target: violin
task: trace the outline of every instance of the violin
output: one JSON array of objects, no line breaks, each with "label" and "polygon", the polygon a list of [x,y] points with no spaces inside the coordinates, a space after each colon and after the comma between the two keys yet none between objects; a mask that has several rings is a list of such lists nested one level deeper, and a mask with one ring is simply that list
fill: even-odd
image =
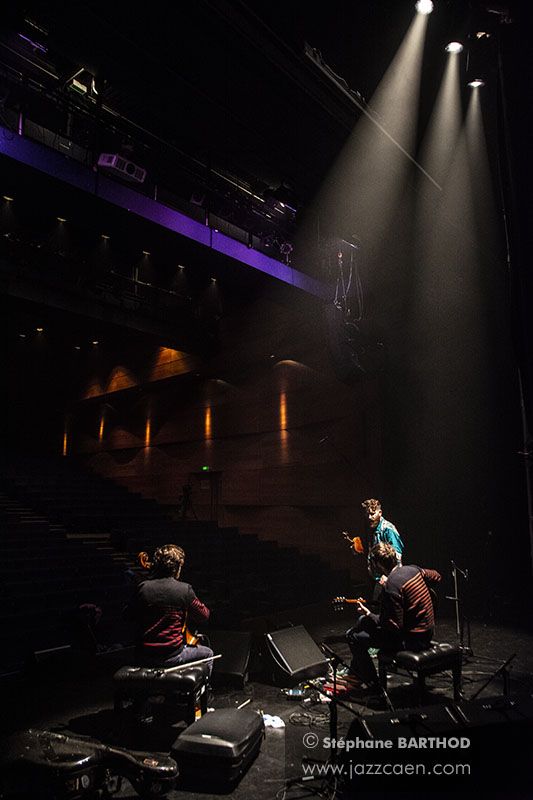
[{"label": "violin", "polygon": [[356,553],[360,554],[364,554],[364,548],[362,540],[359,536],[351,537],[346,531],[342,531],[342,536],[350,542],[351,546]]},{"label": "violin", "polygon": [[[184,624],[182,630],[183,636],[184,634],[186,644],[190,646],[194,646],[198,644],[200,637],[196,634],[190,632],[187,627],[187,619],[188,611],[186,611]],[[138,553],[138,560],[141,567],[147,570],[151,570],[153,568],[153,564],[147,552],[143,551]]]}]

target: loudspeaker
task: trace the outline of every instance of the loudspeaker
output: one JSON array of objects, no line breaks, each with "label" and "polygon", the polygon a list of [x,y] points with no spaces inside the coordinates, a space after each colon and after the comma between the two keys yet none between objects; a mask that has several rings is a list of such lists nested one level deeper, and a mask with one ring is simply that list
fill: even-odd
[{"label": "loudspeaker", "polygon": [[238,631],[222,631],[210,631],[208,637],[210,646],[216,654],[221,654],[223,658],[217,659],[213,662],[212,684],[216,685],[229,684],[242,688],[248,680],[248,676],[251,647],[251,633]]},{"label": "loudspeaker", "polygon": [[[346,748],[339,754],[352,788],[377,790],[420,791],[424,788],[427,792],[468,788],[475,790],[488,778],[493,789],[526,791],[530,784],[530,745],[533,728],[533,696],[529,694],[515,697],[495,697],[455,703],[450,700],[441,705],[398,709],[394,712],[379,713],[354,719],[345,738],[351,742],[351,752]],[[385,764],[395,765],[396,771],[385,771]],[[413,772],[412,764],[421,768]]]},{"label": "loudspeaker", "polygon": [[403,708],[393,712],[379,713],[366,717],[354,720],[350,729],[350,737],[358,736],[367,739],[381,740],[416,737],[452,735],[457,735],[462,731],[463,727],[450,705],[434,705],[425,707]]},{"label": "loudspeaker", "polygon": [[326,338],[336,374],[341,381],[348,381],[360,376],[364,371],[351,341],[342,310],[334,304],[329,304],[324,307],[324,315]]},{"label": "loudspeaker", "polygon": [[267,649],[279,673],[285,684],[289,681],[294,684],[298,683],[303,680],[325,675],[328,667],[328,661],[305,628],[300,625],[265,634]]},{"label": "loudspeaker", "polygon": [[356,322],[350,319],[341,308],[334,304],[327,304],[324,308],[324,318],[326,338],[336,374],[339,380],[349,383],[354,383],[366,374],[371,374],[382,371],[385,366],[385,351],[383,343],[376,337],[376,332],[371,330],[363,321]]}]

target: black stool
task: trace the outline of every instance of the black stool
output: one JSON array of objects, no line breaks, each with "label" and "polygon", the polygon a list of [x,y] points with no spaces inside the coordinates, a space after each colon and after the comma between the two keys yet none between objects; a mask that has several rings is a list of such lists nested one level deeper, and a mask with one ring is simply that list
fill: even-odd
[{"label": "black stool", "polygon": [[124,666],[117,671],[113,677],[114,689],[114,707],[116,712],[133,711],[138,721],[145,723],[150,721],[155,706],[165,704],[165,710],[177,718],[172,721],[185,720],[188,725],[195,721],[197,707],[202,715],[207,711],[207,691],[209,668],[207,663],[178,670],[172,669]]},{"label": "black stool", "polygon": [[378,655],[379,677],[381,685],[386,692],[387,686],[387,671],[394,665],[415,674],[417,687],[420,701],[426,688],[425,680],[426,676],[448,670],[452,670],[454,700],[458,701],[462,700],[461,686],[462,664],[462,651],[459,645],[455,645],[444,643],[431,642],[430,648],[419,652],[406,650],[393,653],[380,651]]}]

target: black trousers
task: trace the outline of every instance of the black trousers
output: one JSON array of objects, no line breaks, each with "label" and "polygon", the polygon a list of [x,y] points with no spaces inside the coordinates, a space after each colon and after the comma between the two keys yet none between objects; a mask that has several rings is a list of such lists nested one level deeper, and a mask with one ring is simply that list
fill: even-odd
[{"label": "black trousers", "polygon": [[378,674],[368,650],[370,648],[377,648],[392,655],[400,650],[421,651],[429,647],[433,633],[432,630],[422,634],[410,634],[403,638],[381,628],[375,618],[363,615],[353,627],[347,631],[346,637],[352,653],[352,659],[350,667],[351,671],[365,683],[371,685],[378,683]]}]

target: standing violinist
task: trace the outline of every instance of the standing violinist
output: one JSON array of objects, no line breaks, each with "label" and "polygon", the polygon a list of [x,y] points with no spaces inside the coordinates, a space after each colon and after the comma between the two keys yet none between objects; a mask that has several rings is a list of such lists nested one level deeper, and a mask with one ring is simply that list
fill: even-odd
[{"label": "standing violinist", "polygon": [[[375,545],[382,543],[391,545],[396,554],[397,564],[401,565],[404,545],[396,526],[384,518],[380,501],[374,498],[363,501],[362,508],[368,530],[367,562],[368,570],[372,580],[372,593],[374,603],[378,600],[383,586],[386,581],[386,575],[378,574],[375,567],[370,559],[370,552]],[[360,538],[356,536],[353,540],[345,531],[344,536],[352,542],[353,552],[362,553],[364,549]]]},{"label": "standing violinist", "polygon": [[[191,586],[179,579],[185,559],[184,549],[174,544],[168,544],[157,548],[153,556],[152,571],[150,578],[139,583],[132,599],[126,608],[125,617],[133,621],[136,628],[136,647],[139,664],[149,667],[157,666],[170,667],[214,656],[213,651],[208,647],[200,644],[190,645],[186,643],[186,627],[188,623],[198,624],[209,620],[210,611],[196,596]],[[207,662],[211,673],[212,662]]]}]

